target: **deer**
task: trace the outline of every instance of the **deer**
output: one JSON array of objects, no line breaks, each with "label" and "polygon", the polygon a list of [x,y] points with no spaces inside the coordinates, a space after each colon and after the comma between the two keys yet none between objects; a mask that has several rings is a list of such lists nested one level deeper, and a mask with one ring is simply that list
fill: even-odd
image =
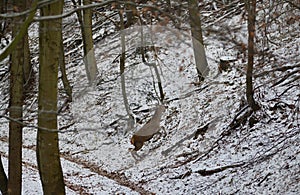
[{"label": "deer", "polygon": [[144,143],[145,142],[150,140],[153,136],[159,132],[160,128],[160,122],[162,115],[165,110],[166,109],[164,105],[158,105],[156,108],[155,112],[150,120],[143,126],[137,131],[134,133],[130,141],[133,146],[134,144],[135,148],[132,150],[136,152],[135,153],[143,147]]}]

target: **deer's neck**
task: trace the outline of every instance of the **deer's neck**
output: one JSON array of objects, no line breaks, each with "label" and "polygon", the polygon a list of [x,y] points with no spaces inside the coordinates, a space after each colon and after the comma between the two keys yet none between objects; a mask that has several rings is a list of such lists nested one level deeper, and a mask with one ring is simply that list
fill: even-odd
[{"label": "deer's neck", "polygon": [[157,109],[154,114],[151,120],[156,121],[160,121],[163,113],[163,110],[161,109]]}]

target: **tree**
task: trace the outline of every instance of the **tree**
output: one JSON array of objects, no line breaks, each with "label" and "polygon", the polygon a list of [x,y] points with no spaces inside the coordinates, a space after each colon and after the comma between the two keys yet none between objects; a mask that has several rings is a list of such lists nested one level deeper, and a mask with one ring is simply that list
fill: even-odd
[{"label": "tree", "polygon": [[[30,79],[31,79],[33,75],[33,71],[31,62],[30,57],[30,50],[29,45],[28,34],[27,32],[24,36],[23,40],[24,44],[24,55],[23,70],[23,74],[24,86],[25,94],[24,94],[26,97],[26,92],[28,92],[30,87]],[[27,5],[29,5],[28,3]]]},{"label": "tree", "polygon": [[7,193],[7,183],[8,183],[6,174],[5,173],[3,165],[1,158],[1,154],[0,157],[0,190],[2,194],[2,195],[6,195]]},{"label": "tree", "polygon": [[[85,59],[85,63],[87,74],[90,84],[92,84],[95,80],[98,72],[96,62],[94,51],[93,37],[92,30],[92,9],[84,9],[83,12],[83,33],[82,31],[83,37],[83,43]],[[83,4],[86,5],[90,4],[92,2],[89,0],[83,0]]]},{"label": "tree", "polygon": [[[0,21],[0,39],[2,39],[2,38],[5,33],[6,21],[1,18]],[[1,14],[5,13],[6,7],[7,2],[3,1],[0,1],[0,12]]]},{"label": "tree", "polygon": [[[130,4],[126,3],[125,5],[126,19],[127,17],[126,25],[125,23],[124,28],[127,28],[135,24],[135,23],[137,19],[136,14],[137,16],[137,10],[136,5],[132,4]],[[133,0],[129,1],[133,3],[133,1],[131,1]]]},{"label": "tree", "polygon": [[[40,62],[39,67],[39,81],[38,104],[38,127],[39,127],[37,135],[37,157],[39,173],[41,178],[44,194],[65,194],[65,188],[59,154],[58,134],[57,127],[57,106],[58,84],[58,72],[61,43],[62,19],[56,19],[54,20],[44,20],[40,21],[39,32],[39,46],[40,50],[39,59]],[[58,15],[62,14],[63,1],[54,1],[53,3],[46,5],[41,8],[41,16],[45,16]]]},{"label": "tree", "polygon": [[[23,67],[23,71],[24,89],[24,95],[25,97],[28,91],[29,93],[30,83],[31,83],[30,80],[31,79],[33,75],[33,71],[30,56],[30,50],[29,46],[28,33],[26,32],[23,39],[24,45],[23,50],[24,48],[23,54],[24,58]],[[25,9],[28,9],[30,6],[31,2],[30,0],[26,0],[24,3],[25,5]]]},{"label": "tree", "polygon": [[[30,11],[28,16],[19,27],[18,33],[5,49],[1,52],[0,57],[0,61],[4,59],[13,52],[14,49],[16,48],[19,41],[23,39],[27,33],[27,30],[32,21],[33,21],[38,4],[38,1],[33,1],[31,7],[32,7],[31,11]],[[0,6],[2,6],[1,3]]]},{"label": "tree", "polygon": [[199,79],[199,81],[203,81],[208,74],[209,70],[204,48],[203,41],[202,31],[200,15],[198,8],[198,1],[196,0],[189,0],[188,3],[189,17],[191,29],[193,47],[195,59],[196,66]]},{"label": "tree", "polygon": [[255,27],[256,6],[256,0],[250,0],[246,1],[246,7],[248,14],[248,61],[246,77],[246,95],[248,104],[252,109],[254,111],[259,109],[258,105],[255,101],[253,96],[254,94],[252,76],[253,78],[253,74],[254,54],[255,52],[254,47]]},{"label": "tree", "polygon": [[123,100],[126,112],[127,112],[128,118],[127,127],[126,131],[127,131],[133,128],[134,124],[134,118],[130,111],[130,109],[126,91],[125,71],[126,50],[125,37],[124,28],[125,30],[123,14],[120,10],[119,12],[120,21],[120,25],[121,33],[120,31],[121,39],[121,49],[120,62],[120,66],[121,86]]},{"label": "tree", "polygon": [[[92,30],[92,9],[84,9],[82,13],[81,13],[80,9],[76,12],[81,29],[83,41],[84,61],[87,77],[91,85],[95,80],[98,73],[98,72],[94,51],[93,37]],[[88,5],[92,2],[89,0],[83,0],[83,5]],[[79,5],[81,4],[81,0],[78,0],[77,4],[75,0],[72,0],[72,1],[74,5],[78,4]]]},{"label": "tree", "polygon": [[[5,173],[1,157],[1,154],[0,157],[0,190],[3,195],[6,195],[7,193],[7,185],[8,181],[6,173]],[[5,7],[5,3],[4,1],[0,1],[0,12],[1,14],[4,13]],[[2,31],[4,24],[3,25],[1,20],[0,23],[1,21],[0,28],[1,26],[0,39],[1,39],[3,35],[3,29]]]},{"label": "tree", "polygon": [[61,32],[61,40],[60,53],[59,64],[62,80],[64,87],[64,89],[68,97],[67,100],[70,102],[72,102],[72,88],[68,79],[67,76],[65,62],[65,53],[64,51],[63,36]]},{"label": "tree", "polygon": [[[22,129],[23,127],[21,123],[23,116],[23,111],[22,107],[24,102],[23,87],[24,82],[23,77],[23,69],[25,62],[24,50],[25,40],[24,36],[19,42],[16,47],[13,51],[11,56],[10,77],[10,94],[9,111],[9,115],[11,119],[9,123],[9,155],[8,178],[8,193],[13,194],[21,194],[22,180]],[[24,21],[23,17],[16,17],[13,21],[14,23],[12,33],[14,38],[16,37],[21,26]],[[24,11],[26,8],[26,2],[14,0],[13,3],[14,7],[14,11]]]}]

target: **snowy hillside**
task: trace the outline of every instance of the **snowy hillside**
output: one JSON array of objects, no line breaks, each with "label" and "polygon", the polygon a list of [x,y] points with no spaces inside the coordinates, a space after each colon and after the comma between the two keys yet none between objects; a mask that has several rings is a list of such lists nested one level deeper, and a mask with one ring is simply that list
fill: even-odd
[{"label": "snowy hillside", "polygon": [[[300,20],[289,23],[291,15],[295,18],[300,18],[299,10],[281,15],[268,29],[268,39],[262,26],[266,19],[264,15],[266,8],[259,4],[257,24],[257,52],[254,70],[255,97],[261,108],[254,114],[247,105],[245,94],[245,75],[247,63],[246,51],[241,48],[247,44],[247,25],[243,8],[240,3],[235,3],[232,9],[220,7],[216,10],[209,10],[203,6],[203,21],[206,52],[211,73],[202,84],[198,82],[189,30],[183,29],[177,30],[171,26],[142,26],[147,48],[147,61],[156,64],[160,74],[165,97],[164,102],[167,108],[162,117],[160,135],[156,135],[137,152],[140,158],[136,160],[132,155],[131,136],[150,119],[159,101],[159,91],[156,74],[153,67],[143,63],[138,44],[133,44],[139,42],[141,27],[133,27],[125,32],[127,40],[125,80],[129,106],[135,121],[131,125],[124,106],[119,72],[120,34],[111,23],[104,24],[102,29],[94,32],[95,42],[95,51],[99,73],[95,85],[89,86],[82,58],[81,47],[74,42],[81,37],[78,24],[66,25],[65,42],[68,77],[73,88],[73,102],[65,103],[65,94],[60,80],[60,102],[61,112],[59,116],[61,160],[68,194],[300,194],[300,188],[300,52]],[[43,194],[36,164],[36,128],[24,127],[23,166],[23,194]],[[7,170],[8,142],[8,121],[2,116],[0,126],[0,150],[3,162]],[[26,103],[25,109],[27,121],[36,126],[37,114],[37,94],[33,93]],[[30,27],[30,36],[33,62],[37,71],[38,56],[37,39],[37,24]],[[7,105],[8,75],[1,78],[1,113]],[[228,70],[219,72],[218,68],[221,57],[233,59]],[[64,19],[67,24],[73,17]],[[289,10],[290,4],[281,8]],[[149,46],[155,46],[154,50]]]}]

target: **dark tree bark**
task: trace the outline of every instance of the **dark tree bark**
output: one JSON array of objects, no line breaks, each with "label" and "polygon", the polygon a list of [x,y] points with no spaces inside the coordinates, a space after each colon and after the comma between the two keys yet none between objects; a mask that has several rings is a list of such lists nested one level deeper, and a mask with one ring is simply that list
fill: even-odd
[{"label": "dark tree bark", "polygon": [[[6,29],[6,19],[2,18],[0,18],[0,40],[1,40],[5,33]],[[0,12],[1,14],[6,12],[7,5],[7,1],[1,0],[0,3]]]},{"label": "dark tree bark", "polygon": [[253,82],[253,73],[254,55],[255,51],[254,47],[255,43],[254,44],[255,32],[255,27],[256,7],[256,0],[248,0],[246,3],[246,7],[248,14],[248,61],[246,77],[246,93],[248,105],[255,111],[259,109],[258,105],[255,101],[253,95],[254,97]]},{"label": "dark tree bark", "polygon": [[[7,193],[7,185],[8,181],[7,176],[4,170],[3,164],[1,158],[1,154],[0,157],[0,190],[2,194],[2,195],[6,195]],[[0,13],[4,13],[4,5],[5,7],[4,1],[0,1]],[[3,34],[1,33],[3,33],[1,30],[0,35],[0,39],[2,38]],[[0,21],[1,23],[0,29],[4,29],[2,27],[2,21]]]},{"label": "dark tree bark", "polygon": [[26,93],[29,92],[30,86],[31,88],[31,84],[30,80],[33,76],[33,71],[30,56],[30,50],[29,45],[28,34],[26,33],[23,40],[24,40],[24,56],[23,71],[23,75],[25,95],[26,97]]},{"label": "dark tree bark", "polygon": [[[19,122],[22,122],[23,115],[23,111],[22,107],[24,102],[24,90],[23,86],[24,82],[23,77],[23,68],[25,64],[24,48],[25,38],[24,36],[19,42],[16,47],[13,51],[11,56],[10,77],[10,91],[9,114],[10,118],[12,119],[9,123],[9,152],[8,175],[8,190],[9,194],[21,194],[22,184],[22,131],[23,125]],[[12,31],[13,37],[17,36],[19,31],[20,27],[24,21],[24,17],[16,17],[13,21],[13,29]],[[24,11],[26,8],[26,2],[14,0],[13,3],[14,7],[14,11]]]},{"label": "dark tree bark", "polygon": [[[24,34],[24,40],[23,38],[24,44],[24,56],[23,73],[24,86],[25,94],[24,94],[26,97],[26,93],[29,92],[30,86],[32,82],[30,82],[30,78],[31,79],[33,75],[32,62],[31,64],[30,54],[29,41],[28,37],[28,33],[26,32],[25,36]],[[30,8],[31,2],[31,0],[26,0],[25,3],[26,9]]]},{"label": "dark tree bark", "polygon": [[[3,164],[1,158],[1,154],[0,156],[0,190],[3,195],[6,195],[7,193],[7,183],[8,183],[6,174],[4,170]],[[0,14],[5,13],[4,9],[5,7],[5,3],[4,1],[0,1]],[[4,29],[2,25],[2,20],[0,20],[1,24],[0,22],[0,29],[1,29],[0,35],[0,39],[1,41],[4,31],[3,33],[2,29]]]},{"label": "dark tree bark", "polygon": [[7,184],[8,182],[6,174],[4,170],[3,164],[1,159],[1,155],[0,157],[0,190],[2,194],[3,195],[7,195]]},{"label": "dark tree bark", "polygon": [[[54,194],[58,195],[65,194],[65,188],[59,152],[57,124],[57,106],[58,84],[58,71],[61,48],[61,43],[62,19],[56,19],[54,20],[45,20],[40,22],[39,35],[39,43],[40,51],[39,58],[40,62],[39,67],[39,81],[38,104],[38,127],[39,127],[37,135],[37,155],[38,167],[43,189],[43,193],[46,195],[50,195]],[[41,8],[41,16],[45,16],[58,15],[62,14],[63,1],[52,1],[54,2]]]},{"label": "dark tree bark", "polygon": [[67,101],[72,102],[72,88],[68,79],[67,76],[65,62],[65,54],[64,52],[63,37],[61,32],[61,38],[62,42],[61,40],[60,54],[59,65],[61,73],[62,80],[64,87],[64,89],[68,97]]},{"label": "dark tree bark", "polygon": [[[126,10],[125,8],[126,16],[127,20],[125,25],[123,26],[126,28],[130,27],[130,26],[134,25],[137,20],[137,16],[136,18],[137,13],[137,9],[135,5],[131,4],[125,4],[125,6]],[[131,2],[135,2],[133,1],[131,0]]]}]

